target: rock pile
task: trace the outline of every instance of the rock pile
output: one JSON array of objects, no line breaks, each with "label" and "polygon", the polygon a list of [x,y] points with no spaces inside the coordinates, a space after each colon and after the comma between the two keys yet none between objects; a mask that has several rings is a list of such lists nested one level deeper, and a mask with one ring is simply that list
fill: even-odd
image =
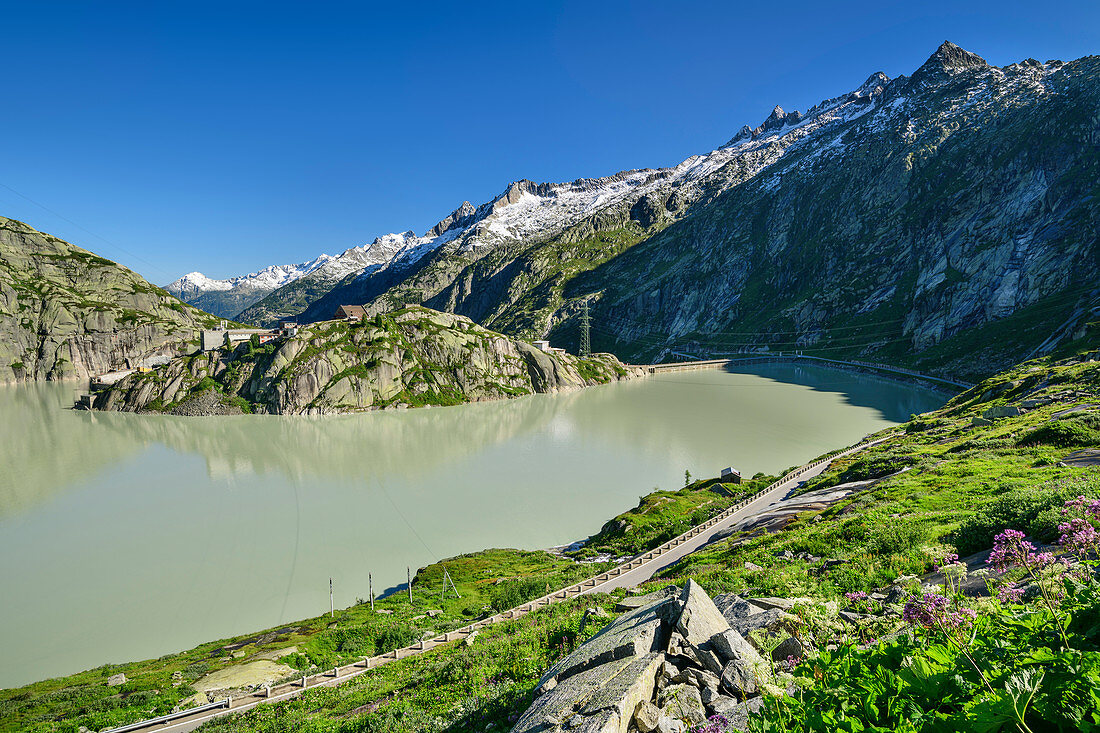
[{"label": "rock pile", "polygon": [[537,687],[535,700],[513,729],[513,733],[681,733],[715,715],[722,715],[731,725],[744,728],[750,713],[760,709],[764,692],[781,693],[774,683],[772,661],[801,654],[802,644],[792,635],[770,651],[758,649],[748,632],[767,628],[772,634],[786,632],[788,619],[784,599],[743,599],[730,593],[712,598],[690,579],[684,587],[671,586],[646,596],[629,599],[620,607],[628,611],[546,672]]}]

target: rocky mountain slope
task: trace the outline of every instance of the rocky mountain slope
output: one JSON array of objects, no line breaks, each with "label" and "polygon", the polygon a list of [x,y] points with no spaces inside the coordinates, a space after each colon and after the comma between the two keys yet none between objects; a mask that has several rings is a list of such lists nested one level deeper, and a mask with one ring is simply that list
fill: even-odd
[{"label": "rocky mountain slope", "polygon": [[[406,267],[414,263],[427,252],[454,237],[473,212],[473,207],[467,202],[420,238],[411,231],[386,235],[376,238],[371,244],[347,250],[331,262],[280,288],[239,313],[238,320],[268,327],[276,325],[280,320],[296,317],[347,277],[362,277],[386,268],[394,261],[399,261]],[[331,310],[309,320],[316,321],[330,319],[335,311],[335,305]]]},{"label": "rocky mountain slope", "polygon": [[1029,60],[1000,69],[947,42],[913,76],[891,79],[877,72],[854,91],[822,102],[804,113],[776,109],[759,127],[744,127],[725,146],[672,168],[638,170],[563,184],[514,183],[492,202],[454,212],[445,238],[433,229],[410,257],[399,254],[381,266],[349,275],[300,313],[305,320],[328,319],[340,303],[365,303],[381,310],[411,302],[462,314],[508,334],[576,343],[580,301],[592,301],[596,344],[637,361],[656,359],[674,350],[703,354],[792,349],[909,363],[962,376],[979,375],[1071,338],[1097,303],[1097,189],[1100,136],[1100,60],[1092,56],[1068,63]]},{"label": "rocky mountain slope", "polygon": [[563,295],[563,286],[579,273],[592,269],[685,215],[693,206],[710,201],[727,189],[741,183],[775,161],[793,143],[821,128],[860,112],[859,99],[873,93],[879,78],[875,76],[852,94],[822,103],[804,117],[799,113],[784,115],[778,108],[773,118],[800,122],[798,129],[776,134],[781,126],[770,121],[755,130],[746,130],[727,145],[704,155],[692,156],[673,168],[632,170],[605,177],[555,184],[518,180],[490,202],[454,213],[469,212],[451,225],[450,236],[433,241],[427,253],[418,252],[416,257],[397,257],[382,268],[351,275],[303,312],[302,319],[328,318],[339,303],[377,303],[382,309],[413,301],[444,310],[463,313],[488,326],[528,337],[545,333],[560,316],[576,309]]},{"label": "rocky mountain slope", "polygon": [[11,219],[0,217],[0,383],[81,377],[139,365],[151,358],[172,356],[197,340],[197,330],[215,325],[216,318],[182,302],[122,266]]},{"label": "rocky mountain slope", "polygon": [[[245,322],[274,327],[282,319],[294,316],[349,274],[359,274],[375,269],[420,243],[412,232],[377,237],[370,245],[349,248],[337,256],[322,254],[313,260],[295,265],[273,265],[251,274],[220,280],[211,279],[199,272],[189,273],[164,288],[184,301],[223,317],[236,319],[239,315]],[[277,291],[278,296],[267,298]]]},{"label": "rocky mountain slope", "polygon": [[603,353],[583,359],[559,352],[549,353],[482,328],[465,317],[413,307],[358,321],[329,321],[302,328],[297,335],[262,345],[244,342],[231,352],[225,349],[182,357],[150,372],[129,375],[96,398],[95,409],[122,411],[159,411],[185,415],[233,414],[256,412],[279,414],[329,414],[381,408],[452,404],[574,389],[640,375],[640,369],[624,367],[615,357]]},{"label": "rocky mountain slope", "polygon": [[1096,281],[1100,260],[1100,83],[1100,58],[1090,57],[1069,63],[1029,61],[998,69],[956,46],[945,44],[912,76],[887,82],[864,104],[864,112],[793,148],[766,171],[603,267],[575,281],[570,296],[593,295],[603,345],[655,357],[677,343],[707,354],[759,348],[800,349],[913,363],[966,376],[979,376],[1077,335],[1100,303]]},{"label": "rocky mountain slope", "polygon": [[213,314],[226,318],[230,318],[272,292],[311,273],[337,259],[326,253],[311,261],[292,265],[273,265],[256,272],[226,279],[212,279],[200,272],[191,272],[165,286],[165,290],[184,301]]}]

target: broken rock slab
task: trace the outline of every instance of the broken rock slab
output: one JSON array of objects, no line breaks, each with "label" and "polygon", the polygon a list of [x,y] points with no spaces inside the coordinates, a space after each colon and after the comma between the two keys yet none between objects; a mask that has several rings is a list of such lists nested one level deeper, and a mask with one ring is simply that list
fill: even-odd
[{"label": "broken rock slab", "polygon": [[774,648],[771,653],[772,659],[776,661],[786,660],[791,657],[800,659],[804,656],[805,650],[802,643],[795,637],[789,636]]},{"label": "broken rock slab", "polygon": [[559,682],[582,671],[619,659],[642,656],[655,651],[664,651],[668,644],[669,632],[678,611],[678,602],[673,596],[627,613],[608,624],[603,629],[568,656],[561,660],[548,670],[539,683],[536,694],[546,690],[553,682]]},{"label": "broken rock slab", "polygon": [[722,662],[711,648],[710,641],[712,637],[731,628],[729,623],[703,589],[692,580],[688,580],[682,593],[680,614],[669,642],[668,649],[670,654],[684,656],[716,675],[721,675],[723,670]]},{"label": "broken rock slab", "polygon": [[726,662],[721,678],[721,688],[742,699],[756,694],[764,682],[771,678],[771,666],[752,645],[736,631],[732,629],[715,636],[712,640],[712,646]]},{"label": "broken rock slab", "polygon": [[773,633],[786,630],[789,623],[788,617],[785,612],[775,609],[771,609],[766,611],[739,619],[735,619],[729,623],[730,627],[744,637],[748,637],[750,632],[760,629]]},{"label": "broken rock slab", "polygon": [[730,623],[737,619],[742,619],[755,614],[762,612],[763,608],[735,594],[719,594],[712,599],[716,607]]},{"label": "broken rock slab", "polygon": [[653,698],[656,673],[663,659],[663,653],[650,653],[634,658],[616,659],[563,679],[545,694],[537,698],[513,728],[513,733],[559,733],[566,730],[575,733],[625,733],[638,705]]},{"label": "broken rock slab", "polygon": [[763,698],[759,697],[744,701],[739,701],[730,697],[722,697],[714,700],[709,707],[712,715],[720,715],[726,719],[729,728],[736,730],[747,730],[749,715],[760,711],[763,706]]},{"label": "broken rock slab", "polygon": [[659,693],[658,702],[662,715],[692,725],[698,725],[706,722],[705,710],[698,688],[686,684],[670,685]]},{"label": "broken rock slab", "polygon": [[688,579],[681,596],[681,610],[676,625],[676,630],[688,644],[697,646],[707,643],[713,636],[730,628],[729,623],[704,590],[693,580]]}]

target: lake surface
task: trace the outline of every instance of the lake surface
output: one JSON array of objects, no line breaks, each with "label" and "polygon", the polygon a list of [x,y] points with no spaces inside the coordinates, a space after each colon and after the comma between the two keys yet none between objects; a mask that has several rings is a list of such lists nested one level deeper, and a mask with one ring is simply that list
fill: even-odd
[{"label": "lake surface", "polygon": [[367,597],[367,572],[372,572],[377,590],[403,583],[407,564],[414,569],[448,556],[491,547],[546,548],[585,538],[654,488],[679,489],[686,469],[699,478],[713,476],[730,464],[747,476],[780,471],[942,404],[947,396],[909,384],[817,366],[759,365],[749,373],[710,371],[673,373],[567,394],[461,406],[323,418],[254,416],[203,418],[72,412],[72,385],[0,387],[0,685],[9,687],[114,662],[156,657],[208,641],[316,615],[328,608],[328,578],[333,577],[338,608]]}]

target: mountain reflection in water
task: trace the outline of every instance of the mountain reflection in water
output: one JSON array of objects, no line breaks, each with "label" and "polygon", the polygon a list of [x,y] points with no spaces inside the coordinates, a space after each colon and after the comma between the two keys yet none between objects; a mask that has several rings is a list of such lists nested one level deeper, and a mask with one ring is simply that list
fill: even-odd
[{"label": "mountain reflection in water", "polygon": [[585,537],[654,488],[679,488],[686,470],[707,477],[732,464],[746,475],[777,472],[942,403],[946,396],[897,382],[825,368],[760,365],[747,374],[718,371],[673,373],[579,392],[461,406],[320,418],[259,416],[193,418],[70,411],[72,385],[37,385],[0,389],[0,551],[9,561],[0,566],[5,603],[0,605],[0,639],[6,652],[0,684],[9,686],[102,664],[157,656],[205,641],[314,615],[327,607],[327,578],[335,578],[337,605],[346,606],[367,595],[367,572],[373,573],[376,589],[404,581],[405,565],[415,568],[440,558],[489,547],[543,548]]}]

